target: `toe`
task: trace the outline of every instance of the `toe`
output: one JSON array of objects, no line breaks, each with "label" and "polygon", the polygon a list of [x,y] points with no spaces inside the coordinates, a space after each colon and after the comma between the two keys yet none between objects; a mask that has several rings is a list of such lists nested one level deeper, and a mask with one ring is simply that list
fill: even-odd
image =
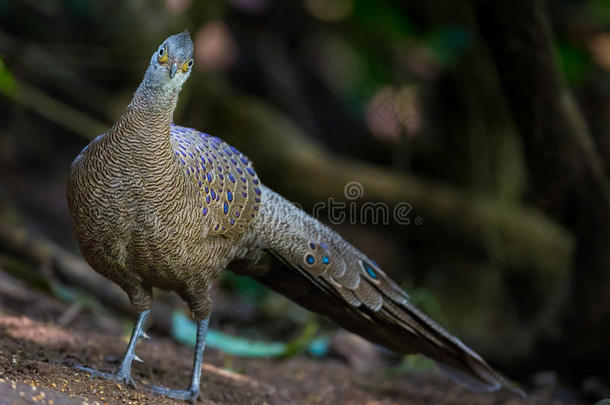
[{"label": "toe", "polygon": [[131,375],[132,374],[120,370],[115,373],[104,372],[93,369],[88,367],[80,366],[76,366],[75,368],[82,371],[89,373],[90,378],[101,378],[115,381],[126,386],[130,386],[137,389],[137,385]]},{"label": "toe", "polygon": [[161,386],[145,386],[149,391],[156,394],[163,395],[169,398],[188,401],[194,403],[198,400],[200,393],[198,390],[181,390],[171,389]]}]

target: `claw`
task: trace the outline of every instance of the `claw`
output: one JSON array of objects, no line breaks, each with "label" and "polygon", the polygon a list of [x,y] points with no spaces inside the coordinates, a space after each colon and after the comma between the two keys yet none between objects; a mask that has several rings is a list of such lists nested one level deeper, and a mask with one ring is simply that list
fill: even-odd
[{"label": "claw", "polygon": [[140,362],[145,362],[135,354],[134,353],[133,358],[134,360]]},{"label": "claw", "polygon": [[150,336],[145,333],[147,332],[143,331],[141,333],[141,338],[146,339],[150,339]]}]

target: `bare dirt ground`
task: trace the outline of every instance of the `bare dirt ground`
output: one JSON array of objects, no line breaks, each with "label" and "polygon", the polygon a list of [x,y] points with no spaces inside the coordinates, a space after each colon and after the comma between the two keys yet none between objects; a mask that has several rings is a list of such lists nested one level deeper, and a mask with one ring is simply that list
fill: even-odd
[{"label": "bare dirt ground", "polygon": [[[59,327],[57,321],[68,310],[68,306],[45,295],[31,292],[24,296],[10,296],[0,293],[0,404],[178,404],[183,403],[147,393],[143,388],[134,389],[101,379],[90,379],[88,374],[74,369],[74,365],[86,365],[108,371],[115,369],[122,355],[126,343],[121,336],[121,325],[109,327],[106,321],[102,327],[96,316],[83,311],[66,327]],[[319,360],[301,356],[284,359],[243,359],[231,357],[211,349],[206,351],[200,404],[357,404],[378,405],[401,404],[560,404],[575,403],[558,399],[557,389],[550,387],[530,390],[528,398],[523,399],[506,392],[488,394],[471,392],[442,377],[433,375],[390,375],[384,371],[369,373],[352,370],[346,363],[339,360]],[[193,350],[179,345],[170,339],[152,336],[152,340],[141,342],[136,351],[145,363],[134,363],[134,376],[136,381],[180,388],[185,387],[189,379]]]}]

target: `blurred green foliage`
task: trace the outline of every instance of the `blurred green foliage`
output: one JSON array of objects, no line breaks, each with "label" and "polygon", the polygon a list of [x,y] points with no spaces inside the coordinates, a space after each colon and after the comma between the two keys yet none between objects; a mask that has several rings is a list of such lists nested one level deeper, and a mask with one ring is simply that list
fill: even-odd
[{"label": "blurred green foliage", "polygon": [[558,40],[556,45],[560,66],[561,66],[566,79],[570,85],[575,86],[583,85],[589,78],[593,68],[592,61],[589,52],[581,46],[574,44],[567,40]]},{"label": "blurred green foliage", "polygon": [[13,76],[0,56],[0,93],[1,93],[8,97],[14,97],[15,95],[17,86]]}]

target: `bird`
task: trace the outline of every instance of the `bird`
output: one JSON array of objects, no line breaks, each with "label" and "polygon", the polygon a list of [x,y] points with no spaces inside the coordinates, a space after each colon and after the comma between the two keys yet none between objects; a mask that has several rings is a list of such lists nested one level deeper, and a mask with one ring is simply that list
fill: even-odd
[{"label": "bird", "polygon": [[190,383],[186,389],[172,389],[161,386],[146,386],[150,391],[176,399],[194,402],[199,398],[203,356],[212,305],[210,288],[223,269],[250,276],[309,310],[328,318],[344,328],[401,355],[419,353],[435,361],[449,376],[475,390],[492,391],[505,387],[520,395],[525,395],[522,389],[495,370],[480,356],[411,303],[410,296],[373,261],[329,227],[303,211],[261,182],[250,160],[236,148],[209,134],[175,124],[173,118],[179,95],[193,68],[193,42],[187,31],[168,37],[153,53],[143,79],[126,109],[110,129],[90,142],[73,161],[68,177],[66,191],[73,229],[83,256],[93,269],[120,286],[124,290],[138,314],[125,354],[116,372],[108,373],[79,365],[93,377],[105,378],[136,387],[131,371],[133,361],[142,361],[134,352],[138,341],[147,337],[144,327],[153,303],[153,288],[174,291],[187,303],[198,328]]}]

